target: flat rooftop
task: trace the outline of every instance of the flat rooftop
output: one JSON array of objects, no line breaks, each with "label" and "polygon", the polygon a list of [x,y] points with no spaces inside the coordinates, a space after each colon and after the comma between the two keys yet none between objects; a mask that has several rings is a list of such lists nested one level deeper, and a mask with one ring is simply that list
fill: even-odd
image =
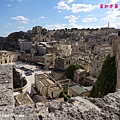
[{"label": "flat rooftop", "polygon": [[80,95],[85,92],[88,91],[78,85],[74,85],[74,86],[69,87],[75,92]]},{"label": "flat rooftop", "polygon": [[42,82],[44,86],[45,85],[46,86],[56,84],[51,80],[50,80],[48,76],[45,74],[38,74],[37,76],[38,80]]},{"label": "flat rooftop", "polygon": [[22,93],[16,96],[15,97],[16,100],[19,105],[29,104],[33,105],[34,103],[32,100],[27,94]]},{"label": "flat rooftop", "polygon": [[60,90],[60,88],[56,86],[52,86],[51,89],[54,90]]}]

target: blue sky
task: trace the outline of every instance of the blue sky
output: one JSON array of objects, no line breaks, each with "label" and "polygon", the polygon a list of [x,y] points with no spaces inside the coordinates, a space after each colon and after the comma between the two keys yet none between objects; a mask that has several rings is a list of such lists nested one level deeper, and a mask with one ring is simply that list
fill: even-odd
[{"label": "blue sky", "polygon": [[[0,36],[6,36],[12,32],[19,31],[24,31],[31,30],[33,26],[38,26],[38,25],[48,29],[52,29],[71,28],[98,28],[107,26],[109,20],[110,26],[111,27],[120,28],[120,0],[70,0],[0,0]],[[107,8],[100,9],[99,4],[109,4],[107,5],[113,4],[117,4],[119,5],[118,9],[114,8],[113,9]]]}]

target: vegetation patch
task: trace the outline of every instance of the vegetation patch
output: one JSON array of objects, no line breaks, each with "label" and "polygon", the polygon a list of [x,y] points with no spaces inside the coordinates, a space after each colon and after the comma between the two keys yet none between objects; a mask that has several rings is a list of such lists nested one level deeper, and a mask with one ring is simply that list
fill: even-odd
[{"label": "vegetation patch", "polygon": [[65,74],[67,78],[72,79],[73,79],[74,75],[74,71],[77,69],[81,69],[85,68],[81,65],[77,64],[73,65],[75,64],[71,64],[66,70]]},{"label": "vegetation patch", "polygon": [[68,87],[69,89],[68,85],[64,86],[63,85],[63,90],[66,95],[68,95]]},{"label": "vegetation patch", "polygon": [[65,93],[63,92],[61,92],[59,96],[59,98],[64,98],[64,100],[65,102],[69,100],[69,99]]}]

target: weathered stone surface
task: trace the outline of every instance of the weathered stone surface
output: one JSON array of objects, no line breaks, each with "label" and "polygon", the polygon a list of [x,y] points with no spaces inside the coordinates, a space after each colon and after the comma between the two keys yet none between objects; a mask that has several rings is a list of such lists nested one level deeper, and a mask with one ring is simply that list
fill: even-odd
[{"label": "weathered stone surface", "polygon": [[71,98],[69,102],[60,102],[54,101],[46,103],[47,104],[41,103],[37,103],[40,104],[38,108],[38,104],[37,106],[37,114],[38,112],[41,118],[41,119],[46,120],[104,120],[102,119],[109,120],[119,120],[120,118],[120,91],[117,91],[119,92],[109,94],[103,98],[89,98],[75,97]]},{"label": "weathered stone surface", "polygon": [[117,38],[113,40],[111,52],[111,56],[115,56],[116,61],[117,75],[117,82],[116,89],[120,89],[120,36],[117,37]]},{"label": "weathered stone surface", "polygon": [[12,118],[12,116],[14,105],[13,90],[13,83],[12,70],[12,66],[8,65],[0,65],[0,120],[7,120],[9,117],[9,120],[13,119]]},{"label": "weathered stone surface", "polygon": [[24,106],[15,107],[14,110],[13,114],[14,112],[14,119],[17,120],[39,120],[37,114],[35,112],[35,108],[32,106],[28,105],[24,105]]},{"label": "weathered stone surface", "polygon": [[[0,93],[0,120],[120,120],[120,90],[114,93],[111,93],[107,95],[103,98],[90,98],[74,97],[69,100],[69,102],[61,102],[55,101],[47,102],[41,103],[43,102],[36,103],[35,108],[34,106],[26,105],[16,107],[13,105],[14,101],[13,96],[13,90],[12,71],[12,67],[10,66],[2,66],[4,65],[0,66],[0,86],[1,84]],[[9,116],[4,116],[4,115],[8,115]]]}]

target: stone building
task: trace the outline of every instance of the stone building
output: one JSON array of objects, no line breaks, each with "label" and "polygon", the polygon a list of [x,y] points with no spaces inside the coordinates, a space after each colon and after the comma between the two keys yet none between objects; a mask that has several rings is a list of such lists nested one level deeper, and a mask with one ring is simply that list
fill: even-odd
[{"label": "stone building", "polygon": [[0,53],[0,64],[5,64],[14,62],[18,60],[20,55],[20,53],[18,52],[13,52],[7,51],[3,50],[5,51],[1,50]]},{"label": "stone building", "polygon": [[80,96],[82,96],[83,92],[84,93],[88,91],[84,89],[84,88],[77,85],[73,85],[75,86],[71,86],[69,89],[69,93],[67,94],[71,97]]},{"label": "stone building", "polygon": [[73,64],[73,60],[72,62],[71,58],[72,60],[71,56],[66,56],[62,57],[59,57],[55,59],[55,67],[54,65],[55,70],[62,70],[63,71],[68,68],[70,64]]},{"label": "stone building", "polygon": [[75,82],[80,83],[81,83],[82,80],[87,76],[88,76],[88,74],[85,70],[81,69],[77,69],[74,73],[74,78],[73,78]]},{"label": "stone building", "polygon": [[40,93],[41,94],[47,98],[58,98],[60,93],[63,91],[63,88],[59,85],[60,84],[56,82],[46,74],[35,74],[35,85],[37,89]]},{"label": "stone building", "polygon": [[102,68],[103,61],[98,60],[94,60],[92,61],[91,61],[90,74],[92,76],[97,77],[99,74]]},{"label": "stone building", "polygon": [[70,56],[72,51],[71,45],[61,44],[60,43],[57,47],[57,52],[56,50],[57,54],[59,54],[61,56]]},{"label": "stone building", "polygon": [[50,69],[54,67],[54,55],[52,54],[45,54],[44,57],[44,61],[45,69]]},{"label": "stone building", "polygon": [[51,75],[55,80],[59,80],[64,78],[65,76],[65,71],[61,71],[57,70],[59,71],[55,70],[53,70],[51,71]]},{"label": "stone building", "polygon": [[20,43],[19,41],[20,49],[20,50],[25,51],[30,51],[32,48],[33,43],[32,42],[22,41]]},{"label": "stone building", "polygon": [[93,76],[87,76],[89,77],[85,77],[81,82],[80,85],[88,87],[89,86],[93,86],[97,79],[98,78],[91,77]]},{"label": "stone building", "polygon": [[42,56],[33,56],[30,54],[22,54],[19,58],[21,61],[29,63],[35,63],[39,62],[44,63],[44,60]]}]

